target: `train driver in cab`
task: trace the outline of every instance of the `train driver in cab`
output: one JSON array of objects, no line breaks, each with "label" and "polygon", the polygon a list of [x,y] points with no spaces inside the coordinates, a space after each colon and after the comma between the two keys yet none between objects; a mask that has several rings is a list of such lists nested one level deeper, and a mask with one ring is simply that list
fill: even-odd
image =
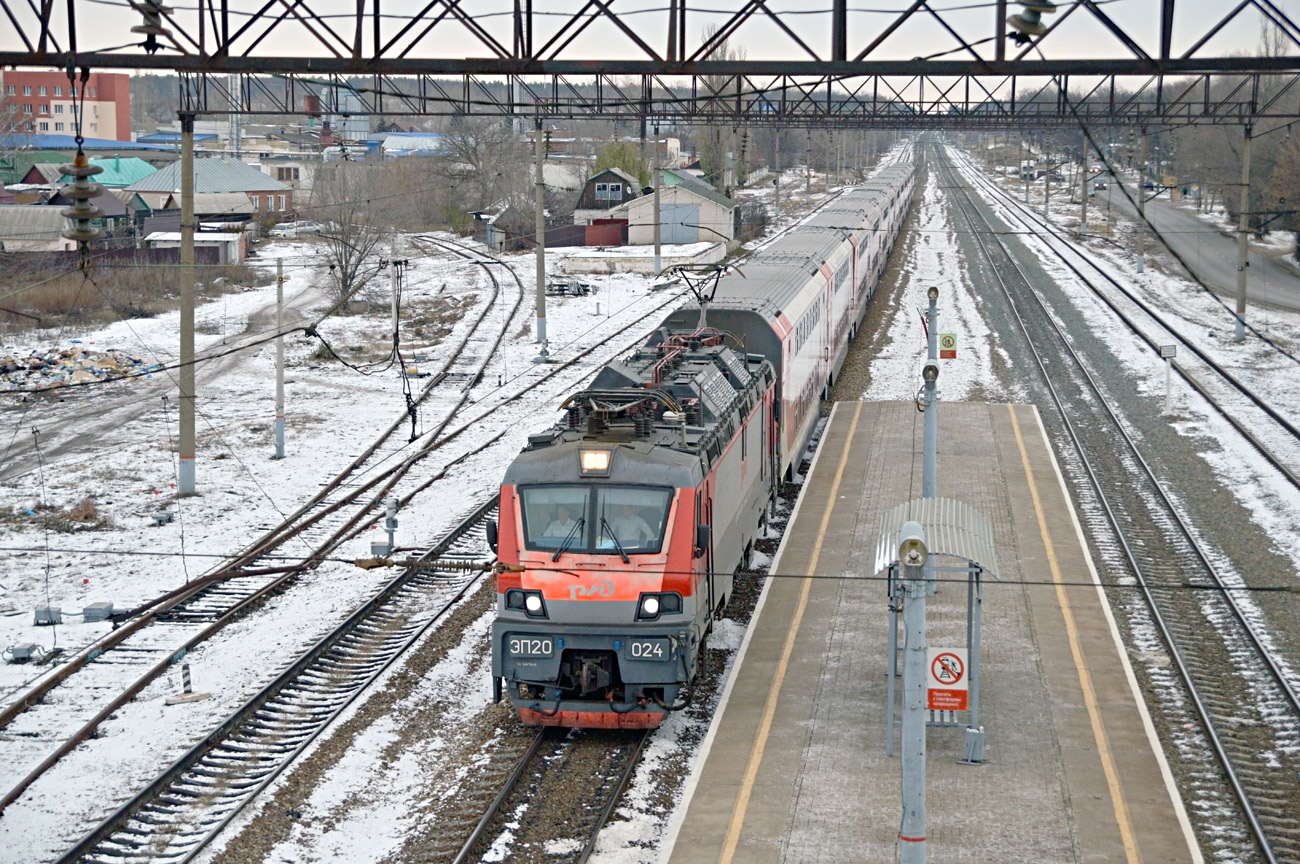
[{"label": "train driver in cab", "polygon": [[555,517],[546,529],[544,536],[548,537],[565,538],[574,528],[576,523],[570,513],[569,507],[564,504],[557,504]]},{"label": "train driver in cab", "polygon": [[632,548],[651,544],[656,536],[644,519],[637,513],[632,504],[623,503],[615,509],[615,515],[609,521],[609,528],[620,545],[626,548]]}]

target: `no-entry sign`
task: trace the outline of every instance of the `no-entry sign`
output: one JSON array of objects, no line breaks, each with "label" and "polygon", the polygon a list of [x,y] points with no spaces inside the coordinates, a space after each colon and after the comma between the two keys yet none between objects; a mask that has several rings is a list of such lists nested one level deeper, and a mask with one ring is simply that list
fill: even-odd
[{"label": "no-entry sign", "polygon": [[927,650],[928,668],[927,697],[927,707],[932,710],[968,710],[968,693],[967,654],[966,649],[932,648]]},{"label": "no-entry sign", "polygon": [[949,333],[939,335],[939,355],[940,359],[955,359],[957,355],[957,334]]}]

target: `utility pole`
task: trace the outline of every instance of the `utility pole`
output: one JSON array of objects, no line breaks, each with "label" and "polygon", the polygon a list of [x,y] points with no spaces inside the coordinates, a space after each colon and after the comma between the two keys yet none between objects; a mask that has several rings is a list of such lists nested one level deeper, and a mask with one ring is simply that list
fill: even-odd
[{"label": "utility pole", "polygon": [[1251,157],[1252,126],[1246,125],[1244,131],[1240,198],[1240,209],[1238,233],[1238,262],[1234,342],[1243,342],[1245,337],[1245,320],[1248,256],[1249,204]]},{"label": "utility pole", "polygon": [[662,168],[660,160],[659,141],[659,128],[657,123],[654,128],[654,147],[653,206],[654,278],[660,276],[662,271],[661,242],[661,227],[662,223],[660,189],[662,178]]},{"label": "utility pole", "polygon": [[284,335],[284,293],[283,258],[277,258],[277,274],[276,278],[277,298],[276,327],[277,331],[276,348],[275,432],[275,454],[273,458],[277,460],[285,458],[284,370],[285,364]]},{"label": "utility pole", "polygon": [[780,186],[781,173],[780,160],[780,130],[775,131],[775,165],[774,198],[775,220],[780,221],[780,195],[781,191]]},{"label": "utility pole", "polygon": [[1021,139],[1021,158],[1020,170],[1023,188],[1023,200],[1026,205],[1029,201],[1028,178],[1029,172],[1026,156],[1026,143],[1024,134],[1022,132]]},{"label": "utility pole", "polygon": [[806,178],[806,203],[810,208],[812,204],[811,191],[811,178],[812,174],[811,155],[811,128],[807,133],[805,158],[806,168],[805,174]]},{"label": "utility pole", "polygon": [[1044,210],[1044,218],[1050,220],[1050,191],[1051,177],[1053,169],[1052,152],[1052,145],[1054,142],[1050,135],[1045,138],[1047,143],[1045,149],[1044,162],[1045,160],[1045,187]]},{"label": "utility pole", "polygon": [[1145,230],[1146,226],[1145,213],[1145,187],[1147,144],[1147,136],[1145,127],[1141,127],[1139,135],[1138,178],[1137,187],[1138,209],[1137,241],[1137,273],[1143,273],[1145,268]]},{"label": "utility pole", "polygon": [[536,341],[542,347],[534,362],[549,362],[549,356],[546,325],[545,294],[546,275],[545,270],[545,230],[543,160],[544,160],[543,123],[539,116],[536,125],[535,156],[536,164],[535,193],[535,231],[536,267]]},{"label": "utility pole", "polygon": [[404,255],[405,239],[403,234],[395,234],[390,249],[391,314],[392,350],[391,358],[394,363],[398,361],[399,349],[399,300],[400,265],[399,260]]},{"label": "utility pole", "polygon": [[195,464],[196,439],[195,432],[195,400],[196,396],[194,342],[195,283],[194,208],[194,113],[179,114],[182,136],[181,184],[180,309],[180,359],[179,380],[180,394],[179,417],[179,494],[183,496],[194,495],[196,491]]},{"label": "utility pole", "polygon": [[1081,176],[1081,214],[1079,235],[1082,240],[1087,238],[1087,207],[1089,188],[1089,146],[1087,133],[1084,129],[1081,133],[1081,166],[1080,170]]}]

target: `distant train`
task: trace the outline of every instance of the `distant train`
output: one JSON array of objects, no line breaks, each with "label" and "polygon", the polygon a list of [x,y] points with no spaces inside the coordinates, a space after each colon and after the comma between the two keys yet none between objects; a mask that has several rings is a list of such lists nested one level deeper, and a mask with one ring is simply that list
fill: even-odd
[{"label": "distant train", "polygon": [[651,728],[688,703],[705,638],[731,593],[733,572],[749,557],[778,482],[796,471],[818,416],[818,406],[842,366],[911,201],[915,166],[904,162],[884,169],[864,186],[850,189],[744,263],[743,270],[721,277],[707,308],[689,304],[670,315],[638,350],[600,369],[588,388],[564,400],[565,421],[535,436],[507,470],[501,487],[499,519],[488,534],[502,563],[519,567],[499,574],[492,649],[494,697],[508,695],[526,724],[623,728]]}]

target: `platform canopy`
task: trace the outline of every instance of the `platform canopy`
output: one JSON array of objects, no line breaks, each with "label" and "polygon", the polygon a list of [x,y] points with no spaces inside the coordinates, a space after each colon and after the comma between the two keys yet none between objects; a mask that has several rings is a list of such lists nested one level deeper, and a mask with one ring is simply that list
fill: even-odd
[{"label": "platform canopy", "polygon": [[992,525],[979,511],[965,503],[949,498],[919,498],[894,507],[883,515],[877,544],[873,575],[879,575],[898,561],[898,535],[904,524],[911,521],[919,522],[925,528],[927,549],[930,555],[944,555],[967,560],[995,579],[999,578]]}]

